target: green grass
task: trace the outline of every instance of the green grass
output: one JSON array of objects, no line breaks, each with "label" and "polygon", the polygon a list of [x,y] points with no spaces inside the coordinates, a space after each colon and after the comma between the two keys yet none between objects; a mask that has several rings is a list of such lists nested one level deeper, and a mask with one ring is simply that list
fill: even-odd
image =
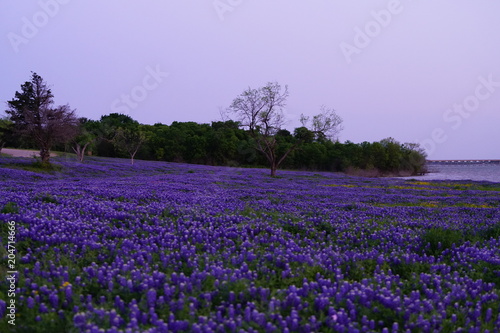
[{"label": "green grass", "polygon": [[481,242],[486,241],[492,238],[496,238],[500,237],[500,224],[496,224],[487,228],[483,229],[467,231],[463,231],[451,229],[435,228],[429,229],[423,234],[422,238],[426,253],[430,255],[439,255],[445,250],[452,248],[453,245],[458,246],[468,241],[471,242]]},{"label": "green grass", "polygon": [[39,173],[53,173],[58,172],[62,170],[62,166],[48,162],[34,161],[36,162],[34,162],[30,164],[14,163],[6,164],[5,166],[10,168],[17,169]]},{"label": "green grass", "polygon": [[473,187],[474,190],[489,191],[500,191],[500,186],[496,185],[480,185],[482,186]]},{"label": "green grass", "polygon": [[424,250],[430,255],[439,255],[443,251],[451,248],[454,243],[457,247],[464,242],[464,236],[462,232],[458,230],[438,228],[433,228],[426,231],[422,237],[424,244],[430,245]]},{"label": "green grass", "polygon": [[471,183],[449,182],[433,182],[431,181],[421,182],[414,179],[410,179],[405,181],[413,185],[422,185],[432,187],[441,187],[448,188],[456,190],[465,191],[471,190],[488,191],[500,191],[500,186],[497,184],[483,184]]},{"label": "green grass", "polygon": [[479,236],[484,239],[487,240],[487,239],[496,238],[500,237],[500,223],[498,223],[484,230],[479,231]]},{"label": "green grass", "polygon": [[0,213],[5,214],[16,214],[19,212],[19,208],[15,202],[9,202],[4,205],[4,206],[0,211]]},{"label": "green grass", "polygon": [[53,203],[57,204],[58,203],[57,199],[52,196],[53,195],[47,194],[41,194],[36,196],[37,199],[45,203]]}]

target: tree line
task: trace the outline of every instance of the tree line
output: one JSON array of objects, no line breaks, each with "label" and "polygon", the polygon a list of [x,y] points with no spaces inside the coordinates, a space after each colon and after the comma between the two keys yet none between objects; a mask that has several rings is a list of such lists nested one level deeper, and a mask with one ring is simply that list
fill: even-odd
[{"label": "tree line", "polygon": [[282,110],[288,96],[288,89],[273,81],[263,87],[255,89],[249,88],[239,95],[225,111],[226,120],[202,124],[194,122],[174,122],[169,125],[159,123],[152,125],[141,124],[127,115],[115,113],[103,116],[98,120],[76,117],[75,111],[66,106],[53,107],[53,95],[42,78],[33,72],[32,79],[21,86],[22,91],[15,94],[15,98],[8,102],[7,118],[0,120],[0,145],[23,148],[39,148],[42,161],[48,163],[50,149],[74,152],[82,163],[87,155],[129,158],[132,164],[137,159],[225,166],[254,167],[269,167],[273,177],[278,168],[305,170],[353,172],[362,170],[376,175],[389,174],[419,174],[425,172],[425,152],[416,144],[402,144],[391,138],[372,143],[366,142],[358,144],[350,142],[339,143],[337,137],[342,128],[342,120],[332,108],[322,107],[320,113],[311,118],[301,116],[301,125],[292,132],[284,128],[285,120]]}]

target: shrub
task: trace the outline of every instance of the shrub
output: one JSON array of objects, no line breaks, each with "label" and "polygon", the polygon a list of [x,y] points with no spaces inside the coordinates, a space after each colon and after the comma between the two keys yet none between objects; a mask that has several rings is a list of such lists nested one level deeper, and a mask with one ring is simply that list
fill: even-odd
[{"label": "shrub", "polygon": [[424,234],[422,238],[424,245],[428,244],[430,245],[426,248],[426,252],[431,255],[436,255],[440,254],[443,250],[451,248],[453,244],[458,245],[463,242],[463,235],[461,231],[450,229],[437,228],[433,228],[428,230]]},{"label": "shrub", "polygon": [[0,213],[5,214],[15,214],[19,212],[19,209],[16,203],[12,202],[8,202],[2,209],[0,212]]}]

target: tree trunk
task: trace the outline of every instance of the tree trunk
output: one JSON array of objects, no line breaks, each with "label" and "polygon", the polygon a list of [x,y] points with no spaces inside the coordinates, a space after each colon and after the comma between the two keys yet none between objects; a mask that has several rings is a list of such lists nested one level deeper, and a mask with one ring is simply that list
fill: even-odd
[{"label": "tree trunk", "polygon": [[83,147],[79,144],[77,143],[75,147],[72,147],[77,156],[78,160],[81,162],[83,162],[85,154],[85,151],[88,146],[91,143],[87,142]]},{"label": "tree trunk", "polygon": [[87,142],[83,147],[81,151],[81,155],[80,162],[83,162],[85,154],[85,152],[90,143],[91,142]]},{"label": "tree trunk", "polygon": [[42,147],[40,151],[40,156],[43,164],[47,163],[47,164],[49,163],[50,155],[50,150],[46,148]]},{"label": "tree trunk", "polygon": [[276,175],[276,173],[277,167],[275,163],[271,163],[271,177],[275,177]]},{"label": "tree trunk", "polygon": [[134,162],[134,158],[139,149],[141,143],[139,143],[139,144],[134,151],[129,151],[129,152],[131,159],[131,163],[133,166]]},{"label": "tree trunk", "polygon": [[78,150],[77,155],[79,162],[83,162],[84,158],[85,148],[86,147],[80,148],[80,146],[78,146]]},{"label": "tree trunk", "polygon": [[72,147],[77,156],[77,158],[81,163],[83,159],[81,155],[82,153],[81,146],[78,144],[76,144],[76,148],[74,147]]},{"label": "tree trunk", "polygon": [[84,158],[85,148],[84,149],[83,147],[77,155],[80,162],[83,162]]}]

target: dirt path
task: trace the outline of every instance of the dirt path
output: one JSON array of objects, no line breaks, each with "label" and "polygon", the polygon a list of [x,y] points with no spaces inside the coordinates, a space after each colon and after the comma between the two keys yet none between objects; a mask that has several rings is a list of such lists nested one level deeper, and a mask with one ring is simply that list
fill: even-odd
[{"label": "dirt path", "polygon": [[[35,156],[39,157],[39,151],[33,150],[12,149],[7,148],[3,148],[0,152],[9,155],[13,157],[31,157]],[[51,153],[50,156],[53,157],[58,156],[54,153]]]}]

